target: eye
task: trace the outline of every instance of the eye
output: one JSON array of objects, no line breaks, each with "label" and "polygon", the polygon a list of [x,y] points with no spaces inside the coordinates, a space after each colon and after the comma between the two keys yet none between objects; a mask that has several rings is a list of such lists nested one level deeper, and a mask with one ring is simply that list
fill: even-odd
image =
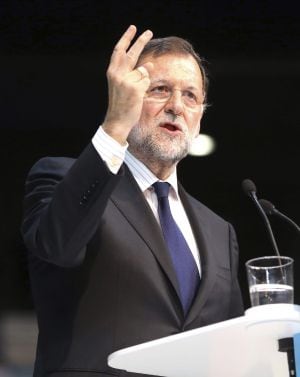
[{"label": "eye", "polygon": [[160,86],[156,86],[150,90],[152,91],[150,92],[168,92],[169,90],[169,88],[165,85],[158,85]]},{"label": "eye", "polygon": [[170,92],[169,88],[165,85],[159,85],[161,86],[152,87],[154,88],[150,89],[150,92],[154,94],[168,94]]},{"label": "eye", "polygon": [[189,91],[186,91],[185,90],[184,95],[188,100],[196,103],[197,101],[197,97],[193,92]]}]

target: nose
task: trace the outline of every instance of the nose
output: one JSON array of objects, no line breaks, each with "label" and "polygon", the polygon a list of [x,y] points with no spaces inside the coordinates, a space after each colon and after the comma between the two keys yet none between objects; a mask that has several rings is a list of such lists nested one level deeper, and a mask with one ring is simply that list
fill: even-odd
[{"label": "nose", "polygon": [[183,111],[183,106],[181,91],[179,90],[174,90],[170,96],[170,97],[166,103],[165,106],[165,111],[166,113],[170,113],[177,116],[181,115]]}]

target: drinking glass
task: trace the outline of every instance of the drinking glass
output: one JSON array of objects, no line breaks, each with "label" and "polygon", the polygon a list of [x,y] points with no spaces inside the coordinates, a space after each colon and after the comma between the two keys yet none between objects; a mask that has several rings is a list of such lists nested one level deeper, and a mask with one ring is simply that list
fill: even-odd
[{"label": "drinking glass", "polygon": [[284,256],[264,256],[258,258],[252,259],[246,262],[246,266],[251,305],[254,306],[269,304],[281,303],[293,304],[294,297],[293,278],[293,264],[294,262],[292,258]]}]

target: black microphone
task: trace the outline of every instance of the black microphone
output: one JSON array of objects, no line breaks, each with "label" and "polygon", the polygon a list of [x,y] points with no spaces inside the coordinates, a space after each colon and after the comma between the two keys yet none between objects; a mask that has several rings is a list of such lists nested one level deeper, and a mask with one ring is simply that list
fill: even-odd
[{"label": "black microphone", "polygon": [[289,223],[291,225],[299,232],[300,232],[300,228],[294,221],[284,214],[283,213],[276,209],[275,205],[269,201],[264,199],[260,199],[259,202],[262,207],[264,211],[267,215],[275,215],[283,219]]},{"label": "black microphone", "polygon": [[262,207],[257,198],[256,193],[256,187],[254,183],[249,179],[245,179],[242,183],[242,187],[245,193],[252,199],[260,213],[267,227],[268,233],[270,237],[273,248],[278,257],[279,256],[280,256],[279,250],[269,221],[267,216],[266,216],[265,212]]}]

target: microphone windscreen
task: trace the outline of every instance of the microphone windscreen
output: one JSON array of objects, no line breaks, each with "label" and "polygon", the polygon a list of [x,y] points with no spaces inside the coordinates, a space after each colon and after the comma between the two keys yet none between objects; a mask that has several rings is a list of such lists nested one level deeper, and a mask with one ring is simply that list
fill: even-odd
[{"label": "microphone windscreen", "polygon": [[264,199],[260,199],[259,202],[266,214],[270,215],[274,213],[275,207],[270,201]]},{"label": "microphone windscreen", "polygon": [[242,183],[242,187],[244,191],[247,195],[251,195],[251,193],[256,193],[256,187],[253,181],[249,179],[244,179]]}]

